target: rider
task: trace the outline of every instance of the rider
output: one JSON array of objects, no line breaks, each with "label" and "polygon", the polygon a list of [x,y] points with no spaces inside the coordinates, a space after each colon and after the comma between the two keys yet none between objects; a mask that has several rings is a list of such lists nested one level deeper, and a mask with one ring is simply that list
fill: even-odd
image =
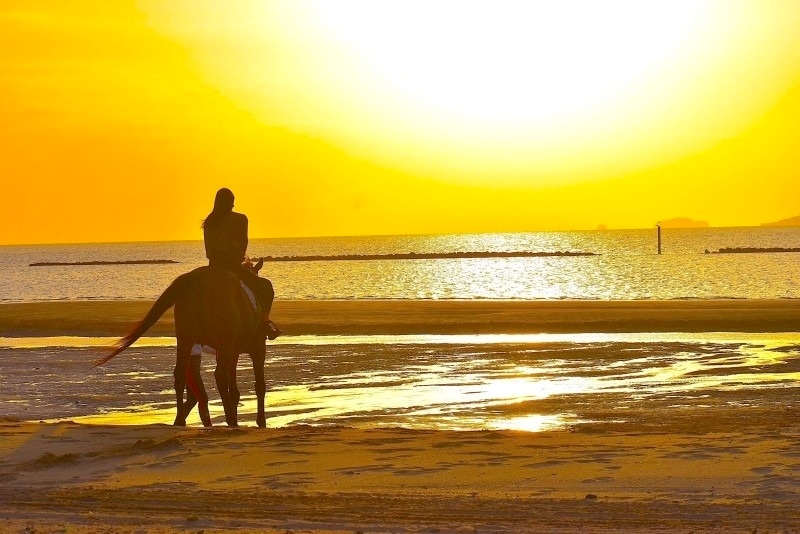
[{"label": "rider", "polygon": [[210,265],[225,268],[237,275],[253,292],[263,310],[258,333],[273,340],[281,333],[269,317],[274,297],[274,290],[270,280],[260,277],[252,270],[244,264],[248,241],[248,218],[243,214],[233,212],[234,196],[230,189],[222,188],[216,194],[213,209],[203,222],[204,241],[206,254]]}]

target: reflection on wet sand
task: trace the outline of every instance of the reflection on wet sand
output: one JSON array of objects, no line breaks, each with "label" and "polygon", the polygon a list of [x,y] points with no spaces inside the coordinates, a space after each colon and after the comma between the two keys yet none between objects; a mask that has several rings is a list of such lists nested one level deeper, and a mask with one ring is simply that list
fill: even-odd
[{"label": "reflection on wet sand", "polygon": [[[538,431],[594,425],[659,424],[720,405],[767,410],[776,405],[775,390],[800,387],[800,334],[725,334],[635,334],[435,336],[288,337],[270,345],[267,364],[269,425],[273,427],[301,424],[432,429],[505,429]],[[105,368],[90,370],[89,365],[99,348],[75,345],[54,347],[49,341],[23,340],[3,351],[2,375],[10,377],[1,387],[11,409],[10,416],[22,419],[69,419],[85,423],[122,424],[171,423],[173,415],[172,369],[174,355],[169,338],[148,338],[126,357]],[[241,412],[245,424],[251,424],[256,409],[249,358],[240,359]],[[23,398],[13,387],[32,378],[37,394]],[[213,357],[204,357],[204,379],[213,390]],[[222,408],[215,398],[210,409],[216,424],[221,424]],[[676,414],[675,406],[692,407]],[[33,374],[28,372],[33,361],[36,368]],[[194,415],[189,424],[200,423]]]}]

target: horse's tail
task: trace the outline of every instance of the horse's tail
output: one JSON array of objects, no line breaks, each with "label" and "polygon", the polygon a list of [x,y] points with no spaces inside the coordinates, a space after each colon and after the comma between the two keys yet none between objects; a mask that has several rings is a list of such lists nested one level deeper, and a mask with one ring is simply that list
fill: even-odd
[{"label": "horse's tail", "polygon": [[114,346],[114,350],[106,356],[94,362],[94,367],[104,364],[129,347],[145,333],[149,328],[153,326],[162,315],[177,302],[190,286],[192,279],[189,272],[176,278],[173,282],[162,294],[155,302],[151,308],[145,316],[130,333],[120,339]]}]

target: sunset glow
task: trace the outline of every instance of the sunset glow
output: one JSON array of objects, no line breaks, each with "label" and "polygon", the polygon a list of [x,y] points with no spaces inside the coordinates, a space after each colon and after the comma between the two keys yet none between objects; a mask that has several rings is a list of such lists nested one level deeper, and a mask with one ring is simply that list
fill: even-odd
[{"label": "sunset glow", "polygon": [[231,2],[119,2],[95,5],[56,2],[18,3],[0,9],[0,39],[6,51],[0,59],[0,113],[6,126],[0,134],[0,172],[10,205],[3,210],[1,243],[199,239],[198,227],[218,187],[228,186],[237,194],[237,208],[250,216],[253,237],[581,229],[650,227],[657,221],[679,216],[710,221],[713,226],[753,225],[795,216],[800,164],[794,154],[800,126],[800,5],[792,0],[614,1],[602,2],[457,1],[275,0]]}]

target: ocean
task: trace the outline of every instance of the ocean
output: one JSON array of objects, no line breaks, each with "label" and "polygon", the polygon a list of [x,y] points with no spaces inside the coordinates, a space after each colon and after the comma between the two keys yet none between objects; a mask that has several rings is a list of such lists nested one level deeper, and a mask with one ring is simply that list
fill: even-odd
[{"label": "ocean", "polygon": [[[253,256],[313,256],[516,252],[590,252],[593,256],[505,257],[422,259],[387,259],[332,261],[268,262],[261,273],[273,281],[277,299],[595,299],[606,300],[675,299],[779,299],[800,297],[800,253],[705,254],[724,248],[800,248],[800,228],[755,228],[663,229],[661,255],[657,254],[656,229],[599,231],[259,239],[250,240],[249,253]],[[201,241],[88,244],[0,246],[0,302],[25,302],[71,300],[128,300],[155,299],[177,275],[207,263]],[[30,267],[37,262],[135,261],[156,259],[173,260],[174,264],[63,266]]]}]

